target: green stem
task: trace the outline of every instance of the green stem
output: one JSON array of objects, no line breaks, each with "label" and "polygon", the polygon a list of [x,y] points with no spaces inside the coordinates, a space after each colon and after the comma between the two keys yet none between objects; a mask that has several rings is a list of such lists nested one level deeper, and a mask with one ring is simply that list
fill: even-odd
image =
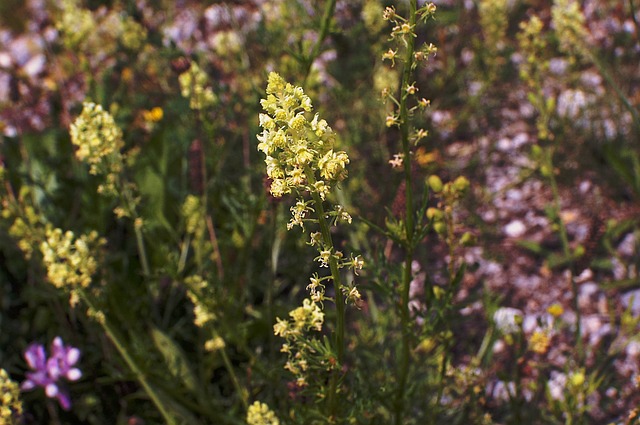
[{"label": "green stem", "polygon": [[140,226],[134,222],[134,228],[135,230],[137,247],[140,259],[143,272],[143,276],[147,277],[150,276],[150,269],[147,258],[141,226]]},{"label": "green stem", "polygon": [[[234,388],[240,397],[244,408],[245,412],[249,409],[248,401],[248,395],[246,391],[242,388],[228,356],[226,352],[226,348],[224,347],[219,350],[224,363],[225,367],[231,378]],[[218,336],[214,331],[214,338]]]},{"label": "green stem", "polygon": [[135,197],[126,181],[123,181],[121,176],[117,176],[117,187],[121,190],[122,196],[122,206],[129,215],[134,220],[134,230],[136,238],[137,249],[144,277],[150,277],[150,269],[146,252],[142,230],[142,220],[138,215],[136,205]]},{"label": "green stem", "polygon": [[309,56],[305,60],[304,76],[303,87],[306,83],[308,78],[314,61],[319,56],[322,45],[328,34],[331,21],[333,17],[336,5],[336,0],[329,0],[325,6],[319,36]]},{"label": "green stem", "polygon": [[[410,282],[412,278],[411,273],[414,251],[414,233],[415,228],[413,202],[413,189],[411,171],[411,157],[409,135],[409,111],[407,105],[409,95],[406,91],[406,87],[410,86],[413,67],[415,43],[413,34],[409,34],[406,46],[403,74],[400,90],[401,95],[400,110],[400,126],[404,161],[405,193],[405,227],[406,249],[402,281],[400,291],[400,312],[402,341],[395,409],[395,425],[403,424],[405,405],[405,392],[409,369],[411,330],[410,326],[409,297]],[[417,0],[410,0],[409,25],[414,29],[416,22]]]},{"label": "green stem", "polygon": [[[338,409],[338,385],[340,370],[343,361],[344,353],[345,313],[345,305],[338,263],[334,253],[334,246],[324,210],[322,200],[316,192],[311,192],[318,221],[325,246],[332,254],[329,259],[329,265],[331,272],[335,295],[336,317],[335,343],[337,354],[338,368],[334,369],[332,374],[330,383],[329,406],[331,417],[336,418]],[[312,175],[309,169],[306,176]]]},{"label": "green stem", "polygon": [[[103,328],[107,335],[138,380],[145,391],[159,410],[167,424],[172,425],[177,425],[177,421],[165,407],[166,403],[162,401],[160,396],[149,382],[146,375],[130,355],[124,345],[116,330],[111,325],[107,318],[103,315],[101,319],[97,320]],[[95,313],[100,312],[86,294],[80,290],[80,295],[84,302],[88,305],[89,309]]]},{"label": "green stem", "polygon": [[549,171],[549,177],[553,198],[555,212],[559,228],[559,234],[563,250],[563,254],[570,262],[570,272],[569,277],[572,294],[572,306],[576,315],[576,326],[575,331],[576,347],[579,358],[579,364],[582,364],[584,354],[581,327],[581,314],[578,302],[578,291],[577,284],[573,275],[573,261],[570,249],[566,226],[560,215],[560,196],[556,180],[553,171],[553,167],[552,158],[548,157],[547,164]]},{"label": "green stem", "polygon": [[597,68],[609,85],[616,93],[619,99],[630,113],[637,131],[640,131],[640,115],[638,111],[630,101],[615,80],[608,68],[600,61],[596,55],[588,51],[587,55],[589,59]]}]

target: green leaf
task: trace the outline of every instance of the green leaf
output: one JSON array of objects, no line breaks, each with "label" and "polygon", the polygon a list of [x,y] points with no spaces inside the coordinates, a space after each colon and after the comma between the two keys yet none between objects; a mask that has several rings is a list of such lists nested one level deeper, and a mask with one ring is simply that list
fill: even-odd
[{"label": "green leaf", "polygon": [[165,180],[162,175],[149,167],[145,167],[139,174],[138,181],[140,192],[145,198],[145,210],[151,214],[153,219],[157,220],[157,223],[172,233],[173,228],[167,219],[164,213],[166,205],[165,193],[166,194]]},{"label": "green leaf", "polygon": [[156,347],[162,355],[169,372],[173,377],[181,382],[187,389],[196,394],[198,390],[198,381],[194,373],[190,367],[186,356],[182,350],[171,337],[154,326],[151,331],[151,336]]},{"label": "green leaf", "polygon": [[543,247],[538,243],[534,241],[528,240],[519,240],[518,242],[517,240],[517,245],[535,254],[540,255],[544,254],[545,251]]}]

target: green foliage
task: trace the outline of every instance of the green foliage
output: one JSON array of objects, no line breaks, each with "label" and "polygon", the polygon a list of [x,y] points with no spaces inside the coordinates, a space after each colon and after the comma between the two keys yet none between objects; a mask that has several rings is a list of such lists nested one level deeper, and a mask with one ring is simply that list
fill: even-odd
[{"label": "green foliage", "polygon": [[[638,287],[640,170],[637,59],[637,22],[633,3],[602,2],[602,12],[584,9],[575,1],[542,2],[490,0],[443,6],[409,0],[404,2],[312,0],[205,2],[60,1],[40,2],[0,2],[1,35],[11,48],[0,48],[0,201],[0,378],[8,393],[0,405],[0,417],[19,423],[21,398],[24,423],[79,424],[408,424],[632,423],[637,413]],[[18,393],[15,385],[31,371],[23,353],[32,342],[47,343],[59,335],[81,350],[82,380],[62,383],[74,405],[66,412],[41,390]],[[522,232],[504,230],[515,210],[528,225]],[[513,133],[525,134],[523,147],[504,147]],[[535,193],[511,197],[511,191],[531,184]],[[604,25],[604,15],[615,17],[620,32]],[[561,294],[555,301],[535,291]],[[508,184],[496,184],[503,170]]]}]

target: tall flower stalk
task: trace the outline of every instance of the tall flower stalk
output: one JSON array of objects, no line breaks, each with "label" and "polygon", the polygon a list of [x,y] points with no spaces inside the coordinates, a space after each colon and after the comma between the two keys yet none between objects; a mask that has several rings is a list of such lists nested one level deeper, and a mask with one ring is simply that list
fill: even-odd
[{"label": "tall flower stalk", "polygon": [[[309,245],[316,247],[319,254],[316,258],[321,268],[329,268],[330,274],[322,276],[314,273],[307,288],[311,295],[303,301],[303,305],[290,312],[290,320],[277,319],[273,333],[286,339],[281,351],[288,354],[289,360],[285,367],[297,377],[296,384],[301,390],[313,386],[318,375],[318,395],[327,399],[330,420],[336,420],[339,408],[339,383],[345,348],[345,309],[348,302],[356,303],[361,298],[358,289],[342,284],[340,269],[344,267],[352,268],[356,272],[364,266],[360,257],[345,258],[344,253],[335,249],[330,227],[340,222],[351,222],[351,216],[339,205],[333,205],[330,210],[328,197],[337,184],[347,177],[346,165],[350,162],[346,152],[335,150],[335,134],[328,124],[316,114],[311,118],[312,106],[311,101],[301,88],[288,83],[276,73],[272,72],[268,78],[267,97],[260,102],[266,114],[260,114],[260,124],[264,131],[258,136],[258,149],[265,154],[266,172],[271,181],[270,192],[275,198],[294,193],[298,200],[290,209],[292,217],[286,227],[290,230],[298,225],[304,232],[311,225],[320,230],[310,233]],[[328,346],[312,333],[321,331],[324,320],[324,301],[333,301],[336,309],[336,318],[332,344]],[[326,372],[330,372],[329,393],[321,395],[323,377]],[[326,282],[330,280],[333,285],[333,299],[325,295]]]},{"label": "tall flower stalk", "polygon": [[386,7],[383,18],[394,24],[391,34],[391,41],[396,44],[396,49],[391,48],[383,55],[383,59],[390,60],[394,66],[396,60],[402,63],[403,69],[398,98],[388,92],[384,93],[395,105],[393,113],[386,119],[387,127],[397,126],[400,130],[402,150],[399,156],[403,160],[404,183],[404,233],[401,237],[404,250],[404,263],[399,291],[400,301],[400,314],[402,341],[398,368],[396,397],[394,410],[395,424],[402,424],[405,413],[405,396],[410,366],[411,337],[412,333],[409,306],[409,293],[412,276],[411,266],[413,262],[415,249],[420,239],[417,235],[422,226],[421,222],[417,224],[413,196],[415,184],[412,175],[411,148],[428,133],[422,129],[416,130],[413,126],[411,118],[416,110],[426,108],[430,102],[423,98],[417,99],[418,89],[414,82],[414,72],[420,62],[426,61],[428,57],[436,52],[436,48],[431,44],[427,44],[416,50],[416,28],[419,18],[425,21],[435,14],[435,5],[429,3],[418,10],[416,0],[410,0],[407,18],[400,16],[393,7]]},{"label": "tall flower stalk", "polygon": [[103,109],[101,105],[90,102],[84,102],[82,111],[70,128],[71,141],[77,148],[75,154],[78,159],[90,165],[89,174],[98,175],[104,177],[104,181],[98,188],[98,192],[107,196],[117,197],[120,203],[113,211],[119,217],[133,217],[138,252],[144,277],[150,277],[150,269],[142,232],[143,224],[142,218],[138,216],[137,209],[138,199],[135,185],[123,179],[124,158],[120,150],[124,147],[123,136],[112,115]]}]

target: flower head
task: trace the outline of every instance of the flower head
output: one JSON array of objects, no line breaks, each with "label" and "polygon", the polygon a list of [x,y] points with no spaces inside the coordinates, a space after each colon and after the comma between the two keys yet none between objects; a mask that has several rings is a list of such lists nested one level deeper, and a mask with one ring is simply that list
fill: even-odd
[{"label": "flower head", "polygon": [[94,232],[77,237],[70,231],[65,232],[58,228],[46,230],[46,240],[42,242],[40,248],[43,255],[43,261],[47,269],[48,281],[58,288],[64,288],[75,289],[79,287],[86,288],[91,283],[92,275],[96,272],[98,264],[92,253],[92,249],[97,248],[105,242]]},{"label": "flower head", "polygon": [[319,118],[317,114],[311,119],[308,115],[312,110],[312,103],[301,87],[293,86],[273,71],[269,76],[265,99],[260,100],[265,113],[259,115],[259,121],[263,131],[258,137],[258,149],[265,154],[265,162],[267,166],[267,174],[272,181],[271,192],[273,196],[280,197],[295,190],[301,191],[318,192],[323,199],[331,186],[343,180],[346,176],[346,165],[350,162],[346,152],[334,150],[335,134],[325,120]]},{"label": "flower head", "polygon": [[256,401],[248,408],[246,421],[248,425],[279,425],[279,420],[266,404]]},{"label": "flower head", "polygon": [[495,312],[493,316],[493,320],[497,328],[505,335],[517,333],[520,329],[520,324],[521,326],[523,318],[523,314],[520,310],[513,308],[505,307],[501,307]]},{"label": "flower head", "polygon": [[47,358],[45,351],[44,346],[40,344],[31,344],[24,353],[25,360],[29,366],[33,371],[25,373],[27,378],[21,385],[22,391],[28,391],[38,387],[42,387],[48,397],[57,399],[63,409],[68,410],[71,406],[70,397],[59,381],[63,378],[69,381],[76,381],[82,377],[82,372],[74,366],[78,361],[80,357],[80,350],[74,347],[69,346],[65,346],[61,338],[56,336],[53,341],[51,347],[51,357]]},{"label": "flower head", "polygon": [[217,98],[213,91],[213,89],[207,85],[208,81],[208,76],[194,61],[188,70],[179,75],[179,81],[181,89],[181,93],[183,97],[189,99],[190,103],[190,108],[194,110],[202,110],[212,106],[216,103]]},{"label": "flower head", "polygon": [[81,113],[70,127],[71,142],[77,147],[75,154],[77,159],[90,165],[90,174],[106,176],[106,183],[102,185],[99,190],[104,193],[111,194],[116,193],[116,184],[117,176],[123,168],[123,157],[120,150],[124,147],[123,136],[112,115],[103,109],[101,105],[89,102],[85,102]]},{"label": "flower head", "polygon": [[19,394],[19,388],[17,384],[9,378],[9,376],[4,369],[0,369],[0,394],[2,395],[0,398],[0,423],[10,425],[21,423],[21,418],[23,409]]}]

